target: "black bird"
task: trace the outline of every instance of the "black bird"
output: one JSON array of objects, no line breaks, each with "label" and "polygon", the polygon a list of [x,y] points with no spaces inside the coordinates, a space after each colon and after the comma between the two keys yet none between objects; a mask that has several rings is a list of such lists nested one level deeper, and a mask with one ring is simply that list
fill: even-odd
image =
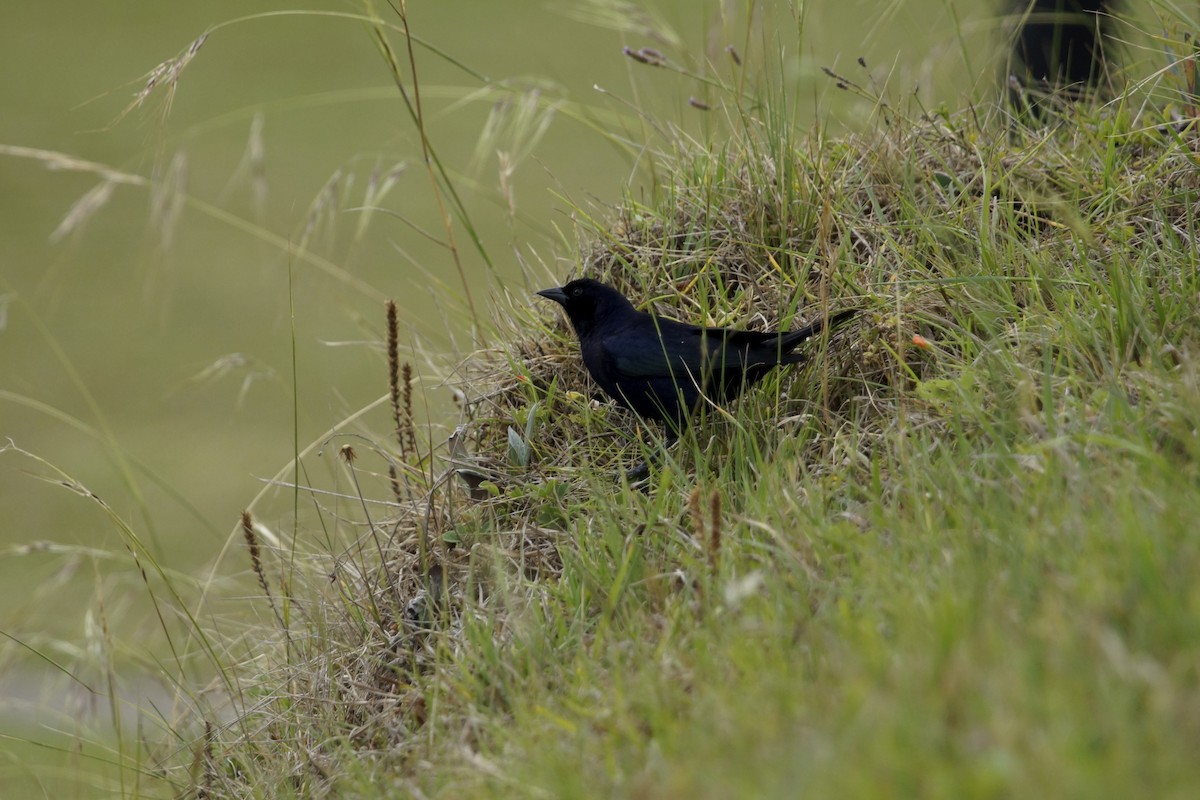
[{"label": "black bird", "polygon": [[1125,9],[1132,11],[1135,4],[1118,0],[1002,0],[1001,9],[1019,23],[1014,37],[1010,36],[1013,51],[1005,67],[1009,83],[1009,105],[1022,117],[1035,122],[1045,122],[1062,100],[1080,100],[1110,80],[1109,60],[1117,47],[1118,13]]},{"label": "black bird", "polygon": [[683,431],[702,397],[718,404],[728,402],[779,365],[802,363],[807,357],[792,351],[802,342],[849,319],[857,310],[844,310],[794,332],[761,332],[699,327],[639,312],[619,290],[585,277],[561,286],[536,293],[562,305],[579,339],[586,368],[605,393],[643,418],[664,423],[671,442]]}]

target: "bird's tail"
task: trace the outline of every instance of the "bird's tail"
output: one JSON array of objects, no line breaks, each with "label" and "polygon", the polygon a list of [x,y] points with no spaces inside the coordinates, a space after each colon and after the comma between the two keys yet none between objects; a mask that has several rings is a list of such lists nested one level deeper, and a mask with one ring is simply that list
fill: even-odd
[{"label": "bird's tail", "polygon": [[802,362],[807,359],[806,355],[789,352],[807,340],[818,335],[827,328],[831,331],[850,319],[857,313],[858,309],[847,309],[838,312],[824,319],[819,319],[802,329],[784,334],[780,337],[780,351],[784,354],[780,363],[785,364]]}]

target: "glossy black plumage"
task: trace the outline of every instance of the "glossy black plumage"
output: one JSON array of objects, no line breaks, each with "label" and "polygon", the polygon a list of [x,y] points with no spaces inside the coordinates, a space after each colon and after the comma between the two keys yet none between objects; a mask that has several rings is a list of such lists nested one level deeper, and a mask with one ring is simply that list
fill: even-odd
[{"label": "glossy black plumage", "polygon": [[856,310],[845,310],[793,332],[756,332],[694,326],[640,312],[617,289],[587,278],[573,281],[562,287],[544,290],[537,293],[562,305],[580,341],[583,360],[592,377],[608,395],[643,418],[664,422],[672,439],[684,428],[703,397],[720,405],[733,399],[777,366],[805,362],[806,356],[793,351],[800,343],[820,333],[827,325],[832,329],[852,316]]}]

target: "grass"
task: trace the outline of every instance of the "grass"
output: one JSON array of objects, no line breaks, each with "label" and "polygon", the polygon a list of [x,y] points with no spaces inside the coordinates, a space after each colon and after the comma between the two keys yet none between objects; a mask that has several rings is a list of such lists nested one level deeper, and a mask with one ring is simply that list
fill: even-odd
[{"label": "grass", "polygon": [[289,637],[291,657],[259,675],[263,705],[214,739],[198,789],[224,794],[364,796],[386,791],[464,797],[1123,796],[1192,797],[1200,787],[1194,756],[1200,741],[1200,614],[1197,467],[1197,309],[1195,139],[1107,107],[1080,111],[1054,130],[1018,133],[968,114],[908,117],[882,107],[877,129],[857,137],[780,140],[771,119],[743,127],[735,143],[715,149],[679,140],[663,193],[648,205],[631,200],[586,235],[579,271],[610,279],[648,307],[715,324],[783,327],[848,304],[863,309],[857,321],[817,346],[811,366],[778,375],[725,412],[710,411],[645,488],[626,485],[620,470],[641,455],[635,421],[593,395],[566,326],[551,310],[519,298],[500,320],[504,345],[467,359],[467,426],[453,453],[421,454],[401,470],[419,498],[394,518],[353,529],[383,548],[384,572],[371,545],[314,570]]},{"label": "grass", "polygon": [[[1191,526],[1200,515],[1197,231],[1200,185],[1194,129],[1160,125],[1152,102],[1133,114],[1131,97],[1068,109],[1053,128],[1020,131],[981,111],[910,113],[876,96],[873,128],[845,137],[795,130],[782,100],[752,104],[730,92],[727,141],[711,145],[674,134],[656,160],[658,189],[584,225],[576,272],[610,280],[645,307],[698,323],[791,328],[836,308],[859,307],[856,320],[811,346],[811,364],[774,375],[728,409],[709,409],[645,486],[629,486],[621,472],[656,446],[655,435],[596,394],[580,365],[575,340],[555,309],[520,295],[495,313],[493,347],[470,355],[459,369],[464,427],[451,439],[416,429],[412,377],[397,348],[395,308],[388,310],[392,432],[341,447],[338,495],[312,494],[316,549],[274,543],[248,514],[242,520],[262,621],[219,643],[204,637],[233,700],[222,710],[193,697],[197,717],[142,764],[180,796],[731,797],[1194,797],[1200,790],[1200,543]],[[431,181],[450,180],[432,163]]]}]

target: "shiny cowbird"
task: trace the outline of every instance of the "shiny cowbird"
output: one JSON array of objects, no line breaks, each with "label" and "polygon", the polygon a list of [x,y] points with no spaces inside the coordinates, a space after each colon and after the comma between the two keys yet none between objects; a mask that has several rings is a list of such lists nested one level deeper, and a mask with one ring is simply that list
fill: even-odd
[{"label": "shiny cowbird", "polygon": [[793,351],[804,341],[851,318],[857,310],[844,310],[792,332],[761,332],[700,327],[639,312],[619,290],[592,279],[584,278],[537,293],[562,305],[580,341],[583,360],[591,376],[609,396],[644,419],[663,422],[672,441],[684,430],[702,398],[720,404],[730,401],[777,366],[804,362],[807,356]]}]

